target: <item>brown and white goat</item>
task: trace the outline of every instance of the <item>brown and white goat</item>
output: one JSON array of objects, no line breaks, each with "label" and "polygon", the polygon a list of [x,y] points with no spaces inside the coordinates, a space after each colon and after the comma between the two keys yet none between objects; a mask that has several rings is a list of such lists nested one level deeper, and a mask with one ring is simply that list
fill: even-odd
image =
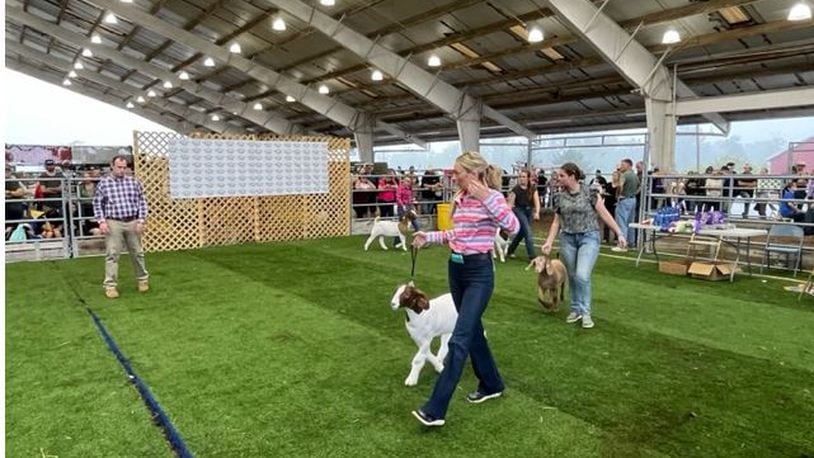
[{"label": "brown and white goat", "polygon": [[[564,299],[565,283],[568,277],[565,265],[557,259],[551,259],[547,256],[541,255],[532,260],[525,270],[528,270],[533,266],[538,275],[537,280],[538,301],[542,306],[544,311],[555,312],[559,310],[560,301]],[[551,299],[546,301],[546,292]]]},{"label": "brown and white goat", "polygon": [[505,264],[505,260],[510,243],[511,239],[509,235],[506,231],[501,228],[497,228],[494,243],[494,250],[492,255],[493,259],[499,256],[501,262]]},{"label": "brown and white goat", "polygon": [[371,229],[371,233],[364,246],[364,250],[367,251],[371,243],[378,237],[380,246],[384,250],[388,249],[384,240],[385,237],[398,237],[400,240],[400,245],[395,248],[401,247],[404,251],[407,251],[406,235],[408,232],[410,224],[417,216],[413,210],[406,212],[400,221],[382,220],[376,217]]},{"label": "brown and white goat", "polygon": [[[410,372],[404,382],[408,386],[413,386],[417,384],[420,372],[426,361],[430,362],[438,373],[442,372],[444,359],[448,351],[448,342],[453,332],[458,315],[451,294],[447,293],[432,299],[428,298],[427,294],[415,287],[412,281],[398,287],[391,300],[391,307],[394,311],[404,307],[406,314],[405,326],[410,336],[418,347],[418,351],[412,359]],[[436,355],[431,352],[431,345],[435,337],[440,337],[440,345]]]}]

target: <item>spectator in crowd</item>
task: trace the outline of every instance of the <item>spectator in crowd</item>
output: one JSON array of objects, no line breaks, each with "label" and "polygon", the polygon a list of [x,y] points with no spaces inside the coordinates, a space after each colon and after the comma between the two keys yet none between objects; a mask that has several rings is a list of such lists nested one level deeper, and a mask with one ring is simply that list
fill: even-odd
[{"label": "spectator in crowd", "polygon": [[699,211],[704,204],[704,199],[700,196],[705,196],[705,179],[698,177],[695,171],[687,171],[688,176],[684,185],[685,193],[687,197],[687,201],[685,205],[688,211],[693,212]]},{"label": "spectator in crowd", "polygon": [[[651,180],[650,188],[652,194],[665,194],[665,189],[664,180],[661,176],[660,170],[658,167],[654,167],[651,173],[649,173]],[[651,200],[650,207],[653,209],[657,209],[663,206],[664,202],[664,197],[652,197]]]},{"label": "spectator in crowd", "polygon": [[[567,324],[582,321],[582,327],[587,329],[594,327],[591,304],[591,275],[594,264],[599,254],[600,238],[598,222],[600,218],[616,233],[620,248],[626,248],[626,239],[624,233],[608,213],[598,191],[592,189],[580,182],[584,177],[579,167],[572,163],[566,163],[560,168],[559,177],[563,187],[562,191],[554,196],[555,215],[546,240],[542,247],[543,254],[549,255],[552,249],[554,239],[559,233],[560,241],[560,254],[568,273],[569,289],[571,296],[571,311],[566,320]],[[626,159],[624,164],[631,166],[630,160]],[[626,169],[626,173],[635,176],[632,171]]]},{"label": "spectator in crowd", "polygon": [[720,169],[720,173],[723,177],[722,192],[723,199],[720,203],[720,209],[723,213],[728,214],[730,209],[731,199],[733,196],[733,187],[735,183],[733,177],[735,170],[735,165],[732,161]]},{"label": "spectator in crowd", "polygon": [[545,200],[547,192],[547,188],[548,180],[545,174],[545,172],[541,167],[537,174],[537,187],[538,195],[542,204],[544,205]]},{"label": "spectator in crowd", "polygon": [[[766,210],[768,207],[771,211],[772,216],[779,210],[771,201],[780,199],[780,191],[783,187],[782,179],[772,178],[757,178],[756,198],[759,202],[755,203],[755,208],[761,218],[765,218],[768,216]],[[759,174],[762,177],[770,175],[767,167],[762,167]]]},{"label": "spectator in crowd", "polygon": [[354,180],[352,198],[354,211],[355,211],[357,218],[365,218],[372,209],[376,208],[369,205],[375,200],[375,187],[368,177],[364,173],[366,169],[364,166],[360,166],[359,171]]},{"label": "spectator in crowd", "polygon": [[5,207],[5,238],[8,239],[11,233],[19,223],[9,223],[8,221],[20,220],[25,218],[25,207],[23,202],[9,202],[9,200],[16,200],[25,198],[28,194],[28,192],[24,185],[20,182],[14,174],[14,168],[7,164],[5,167],[5,196],[6,200]]},{"label": "spectator in crowd", "polygon": [[139,292],[149,291],[149,276],[146,266],[141,240],[148,211],[147,204],[141,183],[131,175],[126,173],[128,166],[126,156],[116,155],[111,162],[111,174],[99,181],[93,201],[94,215],[101,231],[106,237],[105,279],[103,284],[107,298],[112,299],[119,297],[118,287],[118,263],[121,247],[127,247],[135,272]]},{"label": "spectator in crowd", "polygon": [[86,219],[79,224],[83,224],[83,235],[101,235],[98,222],[93,218],[94,214],[92,200],[95,195],[97,184],[101,176],[101,172],[97,168],[92,168],[83,172],[83,180],[79,187],[80,207],[80,217],[84,218],[91,217],[90,219]]},{"label": "spectator in crowd", "polygon": [[443,197],[443,185],[441,182],[441,178],[436,171],[430,168],[426,170],[421,179],[421,187],[423,188],[421,192],[422,208],[422,213],[429,215],[436,212],[437,202],[441,201]]},{"label": "spectator in crowd", "polygon": [[[401,180],[398,186],[396,194],[397,211],[397,215],[400,221],[408,212],[416,212],[414,195],[413,190],[413,182],[414,176],[406,175]],[[414,231],[419,231],[420,229],[418,219],[414,217],[411,221]],[[396,237],[394,241],[395,248],[400,248],[400,238]]]},{"label": "spectator in crowd", "polygon": [[[755,194],[755,190],[757,186],[757,179],[748,177],[736,180],[736,185],[739,189],[737,194],[744,199],[744,208],[742,212],[742,218],[747,219],[750,211],[750,207]],[[753,175],[751,164],[745,163],[742,167],[742,175],[747,176]]]},{"label": "spectator in crowd", "polygon": [[601,170],[597,169],[594,176],[588,184],[592,186],[597,185],[597,189],[603,190],[607,184],[607,181],[602,174]]},{"label": "spectator in crowd", "polygon": [[[633,163],[631,159],[626,158],[621,161],[621,168],[620,185],[617,191],[617,205],[615,215],[615,225],[619,227],[624,235],[625,244],[620,244],[611,250],[619,252],[627,251],[627,241],[629,241],[631,247],[635,246],[636,231],[628,226],[635,221],[636,205],[640,183],[637,175],[633,170]],[[564,176],[560,174],[560,180]]]},{"label": "spectator in crowd", "polygon": [[779,214],[784,218],[789,218],[796,222],[803,222],[805,218],[805,212],[801,210],[798,205],[792,201],[797,199],[796,194],[798,188],[798,184],[796,180],[791,180],[783,190],[782,190]]},{"label": "spectator in crowd", "polygon": [[721,202],[725,181],[723,177],[726,170],[726,165],[718,171],[710,170],[712,167],[708,168],[708,169],[714,177],[706,179],[705,186],[706,195],[708,199],[708,205],[707,210],[722,210]]},{"label": "spectator in crowd", "polygon": [[[617,169],[612,172],[611,180],[607,182],[601,194],[606,209],[613,219],[615,218],[615,214],[617,202],[617,190],[620,185],[620,180],[621,174]],[[615,234],[607,224],[600,218],[599,220],[600,230],[600,234],[603,240],[610,244],[615,243]]]},{"label": "spectator in crowd", "polygon": [[430,399],[419,409],[411,412],[425,426],[442,426],[452,397],[460,380],[467,358],[471,361],[474,372],[479,381],[477,389],[467,395],[468,402],[479,403],[501,396],[504,389],[504,384],[490,350],[482,324],[482,316],[486,309],[494,288],[494,267],[491,254],[497,229],[501,228],[513,235],[518,231],[519,223],[500,192],[495,189],[499,184],[496,168],[488,164],[481,154],[474,152],[465,152],[456,159],[453,173],[459,189],[454,198],[452,217],[454,228],[448,231],[418,232],[414,234],[413,245],[420,248],[427,244],[444,244],[449,246],[451,253],[448,266],[449,278],[449,287],[455,306],[459,313],[453,333],[448,343],[448,351],[443,370],[437,379]]},{"label": "spectator in crowd", "polygon": [[393,208],[396,202],[396,192],[398,188],[398,181],[394,170],[390,169],[387,176],[380,178],[378,186],[379,192],[378,197],[380,216],[384,218],[391,217],[393,216]]},{"label": "spectator in crowd", "polygon": [[509,246],[507,252],[510,257],[515,257],[514,253],[518,246],[521,240],[525,240],[526,251],[529,260],[536,258],[534,247],[532,226],[530,222],[532,219],[536,221],[540,219],[540,201],[536,186],[530,182],[531,174],[530,170],[523,170],[519,172],[518,180],[518,184],[513,187],[509,194],[508,203],[512,209],[520,224],[520,230],[514,237]]}]

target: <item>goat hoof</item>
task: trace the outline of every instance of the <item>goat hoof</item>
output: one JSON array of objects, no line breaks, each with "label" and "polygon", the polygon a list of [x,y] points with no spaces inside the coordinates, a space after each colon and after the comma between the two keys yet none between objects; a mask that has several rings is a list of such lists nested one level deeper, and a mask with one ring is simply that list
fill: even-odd
[{"label": "goat hoof", "polygon": [[436,372],[440,374],[442,371],[443,373],[444,366],[442,365],[438,367],[435,367]]},{"label": "goat hoof", "polygon": [[407,386],[413,386],[417,385],[417,379],[414,379],[410,377],[409,377],[405,380],[404,384]]}]

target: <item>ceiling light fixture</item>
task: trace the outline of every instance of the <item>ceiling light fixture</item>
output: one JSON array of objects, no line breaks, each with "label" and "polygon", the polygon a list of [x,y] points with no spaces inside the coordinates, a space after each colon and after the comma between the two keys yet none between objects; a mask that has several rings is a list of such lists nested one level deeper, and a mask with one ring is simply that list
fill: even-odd
[{"label": "ceiling light fixture", "polygon": [[544,37],[543,30],[535,26],[528,29],[528,43],[537,43],[543,41]]},{"label": "ceiling light fixture", "polygon": [[324,6],[334,6],[335,4],[335,0],[320,0],[320,4]]},{"label": "ceiling light fixture", "polygon": [[272,29],[275,31],[281,32],[286,30],[286,24],[284,20],[280,17],[278,17],[273,21],[272,25]]},{"label": "ceiling light fixture", "polygon": [[84,65],[79,61],[78,61],[74,63],[73,68],[77,70],[81,70],[84,69]]},{"label": "ceiling light fixture", "polygon": [[213,67],[215,66],[215,62],[214,61],[211,57],[207,57],[204,61],[204,66],[209,67]]},{"label": "ceiling light fixture", "polygon": [[62,83],[65,86],[71,86],[72,83],[71,82],[68,78],[65,78]]},{"label": "ceiling light fixture", "polygon": [[152,89],[148,91],[147,96],[151,98],[153,98],[157,96],[157,93],[153,90]]},{"label": "ceiling light fixture", "polygon": [[256,103],[253,105],[253,109],[259,111],[260,111],[264,108],[263,107],[261,103]]},{"label": "ceiling light fixture", "polygon": [[323,84],[319,86],[318,91],[321,94],[326,95],[330,93],[330,90],[327,85]]},{"label": "ceiling light fixture", "polygon": [[72,70],[68,73],[68,77],[71,78],[76,78],[78,76],[76,72],[73,70]]},{"label": "ceiling light fixture", "polygon": [[383,74],[380,70],[376,69],[372,72],[371,77],[372,81],[382,81],[384,78]]},{"label": "ceiling light fixture", "polygon": [[104,18],[104,22],[108,24],[117,24],[118,22],[117,18],[116,17],[112,12],[108,12],[105,16]]},{"label": "ceiling light fixture", "polygon": [[179,79],[181,80],[185,80],[185,81],[190,79],[190,75],[185,71],[181,71],[178,76]]},{"label": "ceiling light fixture", "polygon": [[234,54],[240,54],[242,50],[240,45],[238,44],[240,43],[232,43],[230,46],[229,51]]},{"label": "ceiling light fixture", "polygon": [[296,100],[293,96],[289,95],[287,95],[285,99],[285,101],[289,103],[296,102]]},{"label": "ceiling light fixture", "polygon": [[132,102],[128,101],[126,105],[127,110],[128,109],[131,109],[135,107],[135,106]]},{"label": "ceiling light fixture", "polygon": [[123,3],[133,3],[133,0],[120,0],[122,4]]},{"label": "ceiling light fixture", "polygon": [[211,120],[216,122],[219,121],[220,121],[220,117],[216,114],[214,114],[211,116]]},{"label": "ceiling light fixture", "polygon": [[664,32],[662,39],[662,44],[673,44],[677,43],[681,41],[680,35],[676,29],[671,28]]},{"label": "ceiling light fixture", "polygon": [[82,51],[82,56],[87,57],[92,57],[93,55],[92,51],[90,49],[86,48],[85,47]]},{"label": "ceiling light fixture", "polygon": [[810,6],[805,3],[801,2],[794,5],[789,11],[787,19],[790,21],[799,21],[810,20],[812,17],[812,12]]},{"label": "ceiling light fixture", "polygon": [[173,86],[171,82],[170,81],[166,81],[163,83],[163,87],[166,89],[171,89]]},{"label": "ceiling light fixture", "polygon": [[91,42],[94,44],[101,44],[102,42],[101,36],[97,33],[94,33],[91,38]]},{"label": "ceiling light fixture", "polygon": [[143,104],[147,102],[143,96],[138,96],[136,100],[138,103]]},{"label": "ceiling light fixture", "polygon": [[432,54],[428,59],[428,66],[431,67],[440,67],[441,65],[441,60],[439,56],[435,54]]}]

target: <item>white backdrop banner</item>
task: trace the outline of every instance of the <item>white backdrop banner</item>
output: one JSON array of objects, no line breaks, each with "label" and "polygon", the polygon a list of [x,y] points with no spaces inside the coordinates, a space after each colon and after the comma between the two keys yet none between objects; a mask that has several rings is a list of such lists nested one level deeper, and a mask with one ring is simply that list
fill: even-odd
[{"label": "white backdrop banner", "polygon": [[329,193],[328,162],[328,144],[323,142],[214,140],[180,138],[170,141],[168,147],[170,171],[170,190],[172,198],[187,198],[308,194]]}]

